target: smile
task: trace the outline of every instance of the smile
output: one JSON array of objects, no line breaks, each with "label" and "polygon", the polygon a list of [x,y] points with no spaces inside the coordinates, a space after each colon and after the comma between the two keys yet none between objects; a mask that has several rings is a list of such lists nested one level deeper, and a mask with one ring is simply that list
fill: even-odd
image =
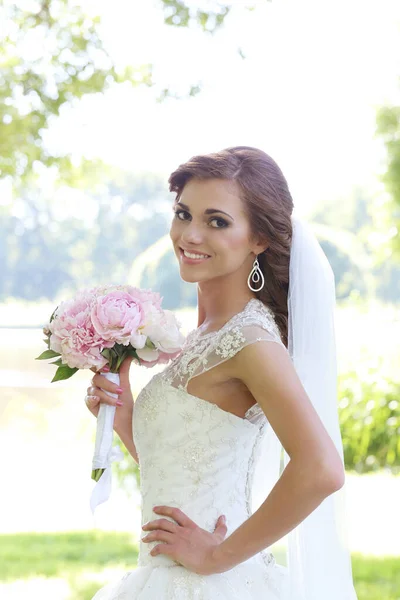
[{"label": "smile", "polygon": [[190,264],[197,264],[203,262],[209,258],[211,256],[202,254],[194,253],[189,252],[180,248],[180,252],[181,256],[183,262]]}]

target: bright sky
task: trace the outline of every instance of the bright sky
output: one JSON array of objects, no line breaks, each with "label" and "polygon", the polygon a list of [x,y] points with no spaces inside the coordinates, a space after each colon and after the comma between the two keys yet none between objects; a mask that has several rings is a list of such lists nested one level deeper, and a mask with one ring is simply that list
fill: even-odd
[{"label": "bright sky", "polygon": [[[135,2],[131,0],[87,0],[88,5],[103,13],[103,34],[110,52],[122,64],[154,63],[158,91],[168,85],[183,94],[192,83],[203,82],[203,92],[195,98],[179,101],[171,99],[161,104],[155,103],[155,90],[125,87],[109,92],[103,97],[87,98],[71,113],[66,112],[51,136],[53,143],[90,157],[98,156],[111,163],[133,170],[152,170],[168,174],[192,155],[218,150],[231,145],[251,145],[261,148],[276,160],[284,172],[299,212],[307,211],[310,206],[322,199],[344,196],[355,185],[373,185],[384,155],[380,142],[374,139],[375,111],[380,104],[400,101],[400,60],[398,49],[400,22],[400,3],[396,0],[336,0],[331,2],[316,0],[238,0],[223,29],[213,36],[194,30],[172,28],[163,24],[163,14],[158,1]],[[194,0],[190,3],[199,6],[216,5],[210,0]],[[244,9],[250,3],[257,7],[251,12]],[[239,46],[247,58],[243,61],[237,50]]]}]

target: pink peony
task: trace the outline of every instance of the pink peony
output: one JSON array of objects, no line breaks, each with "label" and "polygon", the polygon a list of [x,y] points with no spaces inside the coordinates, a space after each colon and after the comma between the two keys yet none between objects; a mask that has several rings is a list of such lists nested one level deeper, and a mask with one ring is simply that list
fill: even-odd
[{"label": "pink peony", "polygon": [[51,333],[50,344],[51,349],[61,354],[62,362],[73,368],[90,368],[94,366],[99,369],[107,363],[106,358],[101,355],[101,350],[105,347],[112,347],[113,343],[104,340],[96,331],[93,326],[90,315],[93,298],[90,294],[83,292],[73,299],[62,302],[57,309],[54,320],[47,325]]},{"label": "pink peony", "polygon": [[[106,364],[116,363],[119,355],[113,350],[115,343],[133,347],[146,367],[166,363],[180,353],[184,338],[179,329],[179,325],[173,313],[161,308],[162,298],[159,293],[126,285],[106,285],[82,290],[75,298],[62,302],[56,309],[52,321],[45,324],[42,332],[49,337],[49,348],[60,354],[62,363],[72,368],[93,368],[100,369]],[[115,352],[106,358],[101,353],[104,348],[108,348]]]},{"label": "pink peony", "polygon": [[101,337],[104,340],[125,345],[129,344],[133,332],[136,332],[143,322],[144,316],[144,312],[139,300],[127,291],[117,289],[108,293],[103,296],[98,296],[95,300],[90,312],[93,325],[96,331]]}]

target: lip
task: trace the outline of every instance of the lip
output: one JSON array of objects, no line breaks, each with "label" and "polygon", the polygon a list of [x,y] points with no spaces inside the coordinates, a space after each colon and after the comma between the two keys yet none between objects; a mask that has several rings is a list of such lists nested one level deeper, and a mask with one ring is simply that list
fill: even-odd
[{"label": "lip", "polygon": [[[179,248],[180,254],[182,262],[183,262],[187,264],[199,264],[206,261],[207,260],[212,257],[208,256],[207,258],[196,259],[190,258],[184,255],[183,249],[180,246]],[[189,249],[188,252],[190,252]]]}]

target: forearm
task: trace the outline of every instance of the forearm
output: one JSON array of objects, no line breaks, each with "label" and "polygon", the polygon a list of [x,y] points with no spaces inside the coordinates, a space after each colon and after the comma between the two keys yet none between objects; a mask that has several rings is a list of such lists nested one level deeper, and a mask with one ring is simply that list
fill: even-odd
[{"label": "forearm", "polygon": [[328,496],[341,486],[334,483],[333,475],[324,474],[308,467],[302,468],[291,459],[277,482],[266,499],[256,512],[250,517],[216,548],[215,555],[216,572],[223,572],[230,569],[268,547],[280,539],[293,529],[309,515]]},{"label": "forearm", "polygon": [[118,435],[122,442],[125,446],[137,464],[139,464],[139,461],[135,445],[133,439],[132,422],[132,418],[127,418],[129,419],[125,419],[123,423],[118,423],[114,424],[114,430]]}]

